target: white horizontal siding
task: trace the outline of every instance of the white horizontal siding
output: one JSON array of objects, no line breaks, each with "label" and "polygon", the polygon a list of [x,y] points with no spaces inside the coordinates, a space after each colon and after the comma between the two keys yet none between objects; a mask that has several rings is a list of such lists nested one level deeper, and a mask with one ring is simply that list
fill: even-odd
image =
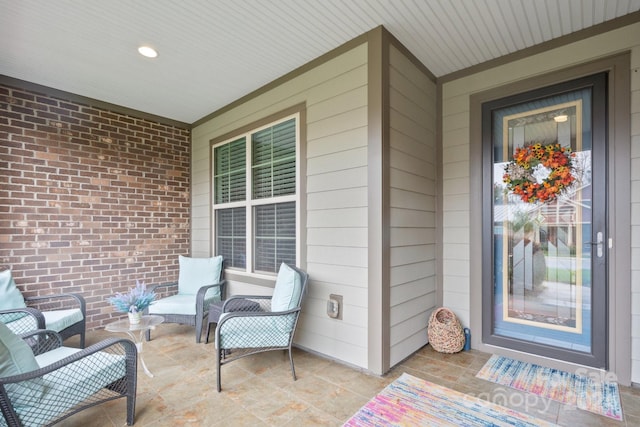
[{"label": "white horizontal siding", "polygon": [[431,281],[426,282],[435,281],[435,277],[436,272],[435,265],[435,260],[429,260],[427,261],[396,266],[390,271],[390,282],[392,287],[413,281],[417,281],[422,278],[426,278]]},{"label": "white horizontal siding", "polygon": [[[433,195],[436,193],[434,180],[429,178],[426,175],[434,172],[426,170],[421,174],[416,174],[397,168],[392,168],[390,171],[391,188],[398,188],[413,192],[417,195],[422,194],[429,194]],[[391,153],[392,157],[394,153],[392,149]]]},{"label": "white horizontal siding", "polygon": [[323,136],[317,136],[312,140],[308,138],[307,145],[307,154],[308,158],[313,159],[324,155],[328,155],[364,147],[363,143],[367,137],[367,128],[362,126],[357,128],[352,129],[336,134],[331,134]]},{"label": "white horizontal siding", "polygon": [[322,173],[307,177],[307,194],[336,190],[345,188],[345,183],[347,183],[355,188],[361,188],[367,185],[366,167],[364,166],[338,171],[334,171],[326,173]]},{"label": "white horizontal siding", "polygon": [[331,293],[339,293],[335,292],[343,287],[354,287],[362,290],[366,295],[366,290],[368,275],[366,268],[353,266],[331,265],[324,264],[308,261],[307,268],[316,272],[314,275],[314,283],[324,283],[327,287],[331,288]]},{"label": "white horizontal siding", "polygon": [[320,264],[346,266],[362,267],[363,268],[367,266],[367,256],[368,252],[366,247],[349,247],[327,246],[322,246],[313,244],[315,245],[308,245],[307,254],[308,261]]},{"label": "white horizontal siding", "polygon": [[390,231],[390,359],[392,367],[427,343],[426,327],[428,314],[435,305],[435,242],[436,210],[435,201],[436,189],[435,94],[435,84],[395,48],[390,49],[390,149],[389,153],[390,167],[389,175]]},{"label": "white horizontal siding", "polygon": [[[366,147],[360,147],[346,151],[342,151],[307,159],[307,163],[308,171],[307,170],[308,177],[312,177],[317,174],[350,170],[356,168],[364,168],[367,164],[367,151]],[[345,183],[345,185],[349,185],[349,183]]]},{"label": "white horizontal siding", "polygon": [[[208,241],[211,237],[211,229],[205,228],[210,215],[208,191],[201,191],[210,182],[209,147],[210,140],[292,106],[306,103],[305,177],[306,205],[301,208],[306,211],[306,258],[302,262],[310,276],[309,292],[306,296],[296,340],[298,345],[363,368],[367,368],[367,211],[367,46],[363,44],[293,78],[193,129],[194,164],[198,163],[193,182],[202,187],[194,196],[194,223],[199,224],[198,233],[193,236],[194,240]],[[343,320],[330,319],[326,314],[326,302],[330,293],[342,295],[344,299]],[[233,289],[243,289],[239,284],[234,284]]]},{"label": "white horizontal siding", "polygon": [[313,241],[316,245],[325,246],[342,247],[347,246],[366,247],[368,234],[367,229],[362,227],[358,228],[346,228],[338,227],[332,228],[327,227],[323,228],[315,228],[309,229],[307,236],[308,241]]},{"label": "white horizontal siding", "polygon": [[436,164],[436,159],[430,157],[427,151],[423,149],[423,144],[413,139],[407,135],[393,128],[390,131],[390,137],[393,142],[394,140],[393,149],[395,150],[403,152],[425,161],[434,168]]},{"label": "white horizontal siding", "polygon": [[[415,299],[415,295],[425,291],[426,290],[429,294],[436,290],[435,277],[431,276],[432,277],[420,277],[414,280],[403,283],[397,283],[392,287],[391,300],[391,306],[400,306],[402,304]],[[424,273],[420,272],[422,276]]]},{"label": "white horizontal siding", "polygon": [[[470,198],[474,187],[468,184],[478,182],[481,176],[470,176],[470,162],[480,159],[469,159],[470,145],[470,96],[497,87],[584,63],[625,51],[631,51],[631,89],[632,105],[631,126],[632,144],[631,153],[632,189],[640,184],[640,93],[640,22],[550,50],[452,81],[444,83],[442,87],[443,155],[443,291],[444,305],[452,307],[465,326],[481,317],[471,299],[471,288],[481,285],[478,271],[471,271],[470,236]],[[631,260],[640,260],[640,192],[632,196]],[[640,384],[640,323],[636,322],[631,325],[632,353],[632,368],[631,381]],[[631,308],[632,316],[640,316],[640,263],[631,266],[632,282]],[[474,325],[474,337],[481,337],[480,325]],[[617,296],[624,304],[630,300],[627,295]],[[476,306],[481,310],[490,310],[490,308]]]},{"label": "white horizontal siding", "polygon": [[367,220],[367,209],[363,207],[364,208],[357,208],[326,210],[309,211],[307,214],[307,224],[315,224],[322,223],[324,227],[363,227]]},{"label": "white horizontal siding", "polygon": [[390,230],[390,242],[391,246],[398,246],[402,244],[409,245],[415,245],[427,241],[435,241],[435,228],[406,227],[400,228],[401,227],[396,227]]},{"label": "white horizontal siding", "polygon": [[[312,340],[299,339],[299,344],[308,348],[313,340],[313,349],[362,367],[367,367],[367,270],[368,264],[367,225],[368,209],[367,182],[367,73],[365,64],[348,74],[348,85],[344,74],[340,78],[340,92],[334,91],[327,97],[327,88],[315,88],[324,92],[325,100],[308,108],[307,193],[307,257],[310,273],[315,278],[313,271],[323,271],[316,284],[316,292],[312,297],[316,302],[312,311],[306,315],[302,330],[313,330]],[[330,319],[326,313],[326,302],[331,294],[343,295],[342,320]],[[333,269],[346,274],[326,274]],[[312,318],[315,324],[309,323]]]},{"label": "white horizontal siding", "polygon": [[367,205],[367,191],[366,187],[361,187],[359,188],[351,188],[331,190],[311,193],[307,197],[307,210],[321,210],[341,208],[366,207]]}]

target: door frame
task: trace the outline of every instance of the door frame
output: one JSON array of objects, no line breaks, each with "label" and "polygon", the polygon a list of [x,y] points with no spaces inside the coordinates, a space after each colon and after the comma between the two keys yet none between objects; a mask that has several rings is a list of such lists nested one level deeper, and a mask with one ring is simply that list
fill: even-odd
[{"label": "door frame", "polygon": [[[483,103],[483,160],[484,183],[482,203],[483,227],[483,246],[482,301],[483,307],[491,306],[491,311],[483,310],[482,329],[483,341],[489,344],[507,347],[524,352],[599,368],[608,368],[608,331],[606,327],[608,320],[607,312],[608,278],[606,274],[609,251],[605,251],[602,257],[595,257],[594,250],[590,251],[591,264],[589,286],[591,306],[589,312],[591,317],[589,332],[591,336],[591,353],[579,352],[569,349],[526,341],[494,333],[495,321],[494,317],[496,301],[495,296],[495,273],[493,269],[485,266],[495,266],[494,240],[495,236],[493,208],[494,204],[493,183],[495,179],[493,173],[496,160],[493,155],[496,131],[502,133],[503,129],[495,129],[493,113],[517,105],[586,89],[591,89],[592,105],[584,110],[592,113],[592,118],[580,117],[580,122],[588,120],[591,133],[589,142],[593,167],[591,184],[592,202],[590,225],[591,235],[583,235],[584,242],[592,242],[597,239],[593,236],[598,232],[604,232],[604,241],[608,239],[607,202],[607,190],[605,185],[607,173],[607,110],[607,72],[592,75],[501,98]],[[572,148],[581,152],[581,146]],[[604,139],[604,144],[597,142]],[[582,132],[581,128],[575,132]],[[586,142],[583,135],[581,139]]]},{"label": "door frame", "polygon": [[[609,215],[607,229],[613,245],[609,250],[610,265],[607,273],[609,284],[608,304],[609,340],[608,348],[609,372],[613,373],[620,384],[630,385],[631,379],[631,238],[629,230],[631,226],[630,181],[630,53],[627,52],[525,79],[471,95],[470,100],[470,159],[482,159],[482,104],[498,99],[603,72],[609,72],[607,113],[608,123],[608,160],[609,178],[607,183]],[[470,249],[471,325],[482,325],[483,304],[473,302],[482,300],[482,278],[484,270],[482,256],[482,208],[483,180],[487,175],[482,162],[470,162]],[[472,337],[472,347],[486,352],[508,356],[550,367],[575,372],[578,368],[583,374],[602,375],[603,370],[539,356],[510,348],[482,342],[482,333],[474,333]]]}]

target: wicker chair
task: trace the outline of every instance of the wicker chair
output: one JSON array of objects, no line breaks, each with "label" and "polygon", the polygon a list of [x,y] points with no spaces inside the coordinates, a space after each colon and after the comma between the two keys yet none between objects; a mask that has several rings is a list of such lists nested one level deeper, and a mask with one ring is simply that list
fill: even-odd
[{"label": "wicker chair", "polygon": [[16,335],[39,329],[48,329],[58,332],[64,340],[76,335],[80,335],[80,347],[84,348],[85,344],[86,322],[86,304],[84,299],[81,295],[73,293],[67,293],[24,297],[16,286],[10,270],[0,272],[0,317],[0,322],[5,323]]},{"label": "wicker chair", "polygon": [[[170,290],[177,289],[177,294],[156,300],[144,313],[164,316],[164,323],[175,323],[195,326],[196,342],[200,344],[204,321],[209,312],[209,306],[212,302],[219,301],[224,297],[225,283],[223,279],[224,266],[222,256],[210,258],[192,258],[179,256],[179,282],[152,286],[150,290],[157,293],[161,289],[166,288]],[[146,340],[150,341],[150,329],[146,333]]]},{"label": "wicker chair", "polygon": [[[221,366],[244,357],[258,353],[276,350],[284,350],[288,351],[293,380],[296,380],[295,371],[291,348],[308,280],[308,274],[300,269],[283,263],[279,271],[272,296],[257,296],[239,295],[228,298],[223,305],[223,311],[216,326],[215,337],[217,377],[217,391],[221,392]],[[259,304],[260,308],[255,311],[233,311],[233,306],[238,300],[251,301]]]},{"label": "wicker chair", "polygon": [[110,338],[84,349],[62,347],[62,337],[54,331],[40,330],[19,337],[11,332],[4,324],[0,324],[0,392],[1,426],[29,426],[52,425],[78,412],[101,403],[120,398],[127,398],[127,425],[134,424],[137,380],[137,350],[135,344],[127,339]]}]

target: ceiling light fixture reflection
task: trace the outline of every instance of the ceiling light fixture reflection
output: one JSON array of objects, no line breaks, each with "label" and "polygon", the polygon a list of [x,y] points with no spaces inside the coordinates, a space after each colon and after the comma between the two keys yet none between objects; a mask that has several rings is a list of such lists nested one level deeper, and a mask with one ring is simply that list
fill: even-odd
[{"label": "ceiling light fixture reflection", "polygon": [[158,54],[156,50],[148,46],[141,46],[138,48],[138,52],[142,55],[149,58],[154,58],[158,56]]},{"label": "ceiling light fixture reflection", "polygon": [[554,121],[558,123],[566,122],[568,120],[568,116],[566,115],[559,115],[554,117]]}]

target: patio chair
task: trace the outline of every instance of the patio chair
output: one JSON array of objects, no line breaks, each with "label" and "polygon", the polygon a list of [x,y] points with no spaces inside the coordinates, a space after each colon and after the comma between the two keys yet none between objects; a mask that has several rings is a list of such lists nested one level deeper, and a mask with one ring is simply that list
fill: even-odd
[{"label": "patio chair", "polygon": [[4,324],[0,323],[0,408],[2,415],[0,426],[31,426],[52,425],[78,412],[101,403],[120,398],[127,398],[127,425],[134,424],[137,380],[137,352],[135,344],[131,340],[114,338],[106,339],[85,349],[62,347],[62,337],[54,331],[40,330],[19,336],[10,331]]},{"label": "patio chair", "polygon": [[[308,274],[297,268],[282,262],[277,277],[272,296],[257,296],[239,295],[228,298],[223,305],[223,311],[217,323],[215,334],[215,346],[217,374],[217,391],[221,392],[221,366],[249,355],[276,350],[284,350],[288,352],[292,375],[295,382],[296,377],[291,348],[301,308],[302,299],[305,292],[308,280]],[[255,311],[229,311],[233,306],[235,300],[253,301],[259,304],[260,308]]]},{"label": "patio chair", "polygon": [[[207,258],[194,258],[179,256],[179,282],[152,286],[150,290],[157,293],[161,288],[177,288],[177,294],[162,298],[156,301],[149,306],[145,313],[164,316],[164,323],[174,323],[195,326],[196,342],[200,344],[204,320],[209,314],[209,305],[213,302],[223,299],[225,282],[222,277],[224,272],[222,256]],[[150,329],[146,333],[146,340],[150,341]]]},{"label": "patio chair", "polygon": [[80,335],[80,347],[84,348],[85,344],[86,322],[86,304],[84,299],[81,295],[73,293],[65,293],[24,297],[16,285],[10,270],[0,271],[0,322],[5,323],[14,333],[19,334],[39,329],[47,329],[57,331],[64,340],[76,335]]}]

